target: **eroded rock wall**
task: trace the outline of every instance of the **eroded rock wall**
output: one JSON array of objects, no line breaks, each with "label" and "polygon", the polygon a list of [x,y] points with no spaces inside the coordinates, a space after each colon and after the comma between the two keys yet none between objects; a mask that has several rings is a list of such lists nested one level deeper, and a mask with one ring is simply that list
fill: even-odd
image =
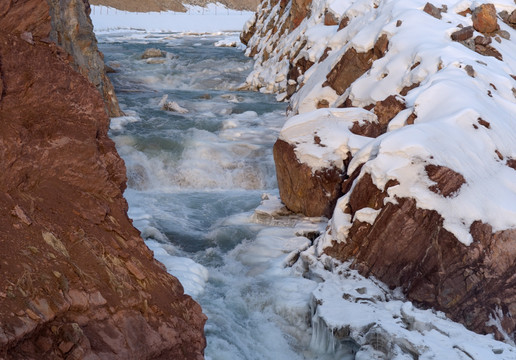
[{"label": "eroded rock wall", "polygon": [[[184,294],[181,284],[156,261],[127,216],[127,204],[122,194],[126,182],[125,167],[108,135],[109,119],[97,87],[76,70],[74,58],[43,36],[51,29],[50,14],[43,16],[46,2],[32,1],[4,2],[0,17],[0,146],[0,282],[0,359],[202,359],[205,342],[203,327],[206,319],[197,303]],[[25,20],[16,26],[16,18]]]}]

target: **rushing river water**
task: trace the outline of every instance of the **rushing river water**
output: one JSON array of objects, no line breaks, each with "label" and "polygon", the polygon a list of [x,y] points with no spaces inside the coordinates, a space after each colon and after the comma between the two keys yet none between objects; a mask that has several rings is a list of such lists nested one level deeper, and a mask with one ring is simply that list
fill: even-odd
[{"label": "rushing river water", "polygon": [[[207,339],[206,358],[214,360],[253,359],[324,359],[326,355],[313,353],[310,349],[310,294],[317,284],[301,276],[302,272],[284,265],[290,252],[306,248],[311,242],[305,237],[295,236],[296,231],[318,230],[322,224],[299,218],[294,226],[273,227],[269,221],[260,220],[253,214],[266,192],[272,200],[277,195],[272,146],[285,119],[285,104],[277,103],[273,96],[252,92],[236,91],[252,68],[252,60],[244,56],[242,49],[213,46],[228,35],[185,36],[131,32],[112,33],[97,35],[107,63],[117,71],[112,76],[121,106],[127,116],[111,120],[111,135],[126,163],[128,174],[128,188],[125,193],[130,207],[129,214],[156,257],[183,283],[186,292],[199,302],[208,318],[205,330]],[[142,52],[151,47],[167,51],[167,57],[149,60],[141,59]],[[164,94],[169,102],[175,102],[184,113],[161,110]]]}]

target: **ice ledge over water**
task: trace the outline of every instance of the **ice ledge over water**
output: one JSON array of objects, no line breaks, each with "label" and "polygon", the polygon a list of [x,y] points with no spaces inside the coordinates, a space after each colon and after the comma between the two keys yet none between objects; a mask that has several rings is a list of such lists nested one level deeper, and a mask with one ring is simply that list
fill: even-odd
[{"label": "ice ledge over water", "polygon": [[[307,249],[307,239],[317,232],[322,233],[325,223],[320,219],[303,218],[286,212],[282,203],[274,196],[267,195],[255,212],[254,219],[261,223],[283,224],[286,228],[282,232],[274,231],[274,235],[264,232],[252,246],[262,249],[251,253],[282,253],[283,261],[278,261],[273,265],[284,271],[290,269],[292,274],[311,281],[312,286],[305,282],[304,289],[297,288],[297,292],[308,291],[308,296],[298,298],[310,298],[311,337],[310,348],[313,352],[327,355],[332,353],[334,358],[363,360],[376,359],[400,360],[404,359],[491,360],[505,360],[516,359],[516,349],[513,345],[497,341],[490,335],[480,335],[468,330],[462,325],[449,320],[442,312],[418,309],[397,290],[392,291],[384,284],[373,278],[365,278],[349,267],[349,263],[342,264],[325,255],[317,255],[317,244],[323,237],[317,238]],[[287,303],[288,291],[283,290],[281,298],[273,300],[279,303]],[[288,249],[280,250],[281,244],[285,244]],[[263,262],[265,258],[261,257],[256,261]]]},{"label": "ice ledge over water", "polygon": [[[390,291],[381,283],[362,277],[357,271],[349,269],[348,264],[343,264],[335,267],[331,273],[323,269],[320,274],[326,279],[312,292],[312,325],[313,329],[311,347],[324,352],[338,351],[344,347],[350,347],[356,352],[355,359],[470,359],[478,360],[495,359],[516,359],[516,349],[512,346],[495,340],[490,336],[473,333],[460,324],[451,321],[442,313],[430,310],[420,310],[397,294]],[[316,267],[320,268],[320,262]]]}]

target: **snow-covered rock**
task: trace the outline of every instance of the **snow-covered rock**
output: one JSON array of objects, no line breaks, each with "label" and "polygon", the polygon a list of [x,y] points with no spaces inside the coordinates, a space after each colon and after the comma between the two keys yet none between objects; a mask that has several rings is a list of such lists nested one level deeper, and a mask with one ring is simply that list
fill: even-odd
[{"label": "snow-covered rock", "polygon": [[[310,2],[265,0],[260,7],[254,22],[247,23],[242,36],[248,46],[247,54],[256,60],[255,70],[247,77],[247,88],[266,92],[277,92],[279,99],[290,99],[290,114],[297,115],[287,122],[278,141],[290,144],[290,165],[280,164],[292,179],[304,179],[302,175],[333,169],[341,172],[341,197],[337,202],[329,227],[317,247],[319,255],[326,253],[342,261],[352,259],[351,266],[394,287],[398,286],[415,303],[441,310],[474,331],[494,333],[498,338],[513,341],[516,328],[516,276],[516,168],[516,32],[510,19],[516,16],[516,5],[513,0],[483,1],[444,1],[434,4],[421,0],[323,0]],[[353,127],[353,122],[336,121],[334,115],[321,120],[321,113],[335,114],[339,107],[339,117],[353,119],[359,107],[373,119]],[[297,193],[292,181],[285,187],[280,178],[280,193]]]},{"label": "snow-covered rock", "polygon": [[[280,227],[262,230],[255,241],[249,243],[247,250],[239,254],[240,260],[253,265],[253,276],[259,276],[265,271],[264,262],[275,263],[267,271],[268,282],[273,277],[273,285],[277,290],[277,296],[270,300],[278,313],[286,314],[289,319],[304,319],[305,313],[311,324],[310,350],[324,358],[326,354],[332,354],[334,359],[386,359],[509,360],[516,358],[516,346],[494,340],[492,335],[481,335],[473,332],[447,318],[441,311],[417,309],[398,289],[391,290],[384,284],[373,277],[366,278],[350,267],[350,262],[343,263],[326,255],[317,255],[318,243],[324,241],[323,237],[317,238],[317,234],[324,231],[325,223],[322,218],[306,218],[288,213],[276,197],[268,194],[263,196],[263,203],[255,210],[254,221]],[[360,217],[366,221],[375,219],[374,211],[362,211]],[[305,328],[304,320],[291,323],[296,330]],[[314,246],[310,246],[310,239],[315,239]],[[293,282],[292,274],[300,277]],[[290,273],[288,279],[280,278]]]}]

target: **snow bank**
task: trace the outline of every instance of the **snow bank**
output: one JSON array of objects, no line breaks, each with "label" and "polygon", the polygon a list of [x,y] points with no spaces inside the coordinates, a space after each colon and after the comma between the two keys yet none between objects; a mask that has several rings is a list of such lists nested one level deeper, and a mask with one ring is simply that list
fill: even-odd
[{"label": "snow bank", "polygon": [[161,12],[154,12],[142,13],[123,11],[103,6],[91,6],[92,11],[90,16],[94,25],[95,32],[124,29],[133,29],[149,31],[162,32],[197,33],[212,33],[219,32],[240,31],[248,19],[253,16],[253,12],[249,11],[241,11],[228,9],[222,5],[210,3],[205,7],[185,5],[187,9],[187,13],[169,11]]},{"label": "snow bank", "polygon": [[[355,122],[359,123],[368,122],[377,122],[377,117],[373,113],[359,108],[349,109],[321,109],[291,117],[285,124],[278,138],[295,145],[295,152],[298,159],[312,168],[313,172],[334,166],[343,168],[343,160],[347,159],[349,153],[353,155],[367,144],[371,139],[353,134],[350,130]],[[314,134],[318,137],[318,141],[314,143]]]}]

